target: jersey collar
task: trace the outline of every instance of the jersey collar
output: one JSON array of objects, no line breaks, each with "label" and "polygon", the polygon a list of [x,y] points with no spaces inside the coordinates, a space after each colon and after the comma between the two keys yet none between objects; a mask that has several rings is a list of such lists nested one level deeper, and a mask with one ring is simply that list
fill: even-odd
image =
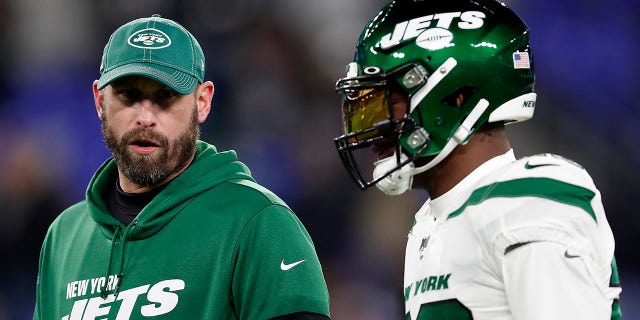
[{"label": "jersey collar", "polygon": [[451,189],[444,194],[430,201],[430,212],[437,220],[441,217],[446,217],[449,212],[455,209],[454,206],[460,206],[459,200],[469,196],[477,187],[478,183],[485,177],[503,166],[516,160],[513,149],[508,149],[510,150],[503,154],[490,159],[479,166]]}]

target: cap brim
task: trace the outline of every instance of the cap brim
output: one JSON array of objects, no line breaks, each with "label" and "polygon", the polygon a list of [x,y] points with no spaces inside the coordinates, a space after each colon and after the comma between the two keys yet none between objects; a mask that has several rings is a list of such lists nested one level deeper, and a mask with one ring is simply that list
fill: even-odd
[{"label": "cap brim", "polygon": [[98,82],[98,89],[102,89],[112,82],[120,78],[128,76],[143,76],[158,81],[177,92],[184,95],[192,93],[198,83],[198,79],[196,77],[169,67],[147,63],[132,63],[130,64],[122,65],[102,74]]}]

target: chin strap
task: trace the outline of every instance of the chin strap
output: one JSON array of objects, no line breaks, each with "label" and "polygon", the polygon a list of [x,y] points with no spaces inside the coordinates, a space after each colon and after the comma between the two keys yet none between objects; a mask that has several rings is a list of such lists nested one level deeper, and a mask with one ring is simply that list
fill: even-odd
[{"label": "chin strap", "polygon": [[392,155],[374,162],[373,176],[375,180],[381,179],[374,185],[381,191],[388,195],[399,195],[405,192],[411,188],[413,177],[412,171],[414,167],[413,162],[408,162],[408,157],[404,153],[400,152],[399,162],[397,158],[397,152]]}]

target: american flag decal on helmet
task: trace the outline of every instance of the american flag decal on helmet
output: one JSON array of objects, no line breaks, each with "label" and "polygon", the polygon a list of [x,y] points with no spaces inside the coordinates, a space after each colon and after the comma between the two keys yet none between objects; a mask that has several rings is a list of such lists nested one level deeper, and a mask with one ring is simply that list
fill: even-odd
[{"label": "american flag decal on helmet", "polygon": [[518,51],[513,53],[513,63],[514,69],[530,69],[530,61],[528,52],[518,52]]}]

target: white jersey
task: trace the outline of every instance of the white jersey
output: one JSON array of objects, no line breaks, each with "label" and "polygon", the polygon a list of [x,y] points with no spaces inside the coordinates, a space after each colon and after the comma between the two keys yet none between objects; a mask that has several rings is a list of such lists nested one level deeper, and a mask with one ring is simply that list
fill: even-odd
[{"label": "white jersey", "polygon": [[600,195],[591,178],[582,167],[564,158],[550,154],[533,156],[516,160],[512,151],[485,162],[447,193],[424,204],[416,215],[414,225],[409,233],[406,251],[404,285],[406,319],[457,319],[495,320],[572,319],[620,319],[618,298],[620,291],[614,257],[614,239],[603,208]]}]

